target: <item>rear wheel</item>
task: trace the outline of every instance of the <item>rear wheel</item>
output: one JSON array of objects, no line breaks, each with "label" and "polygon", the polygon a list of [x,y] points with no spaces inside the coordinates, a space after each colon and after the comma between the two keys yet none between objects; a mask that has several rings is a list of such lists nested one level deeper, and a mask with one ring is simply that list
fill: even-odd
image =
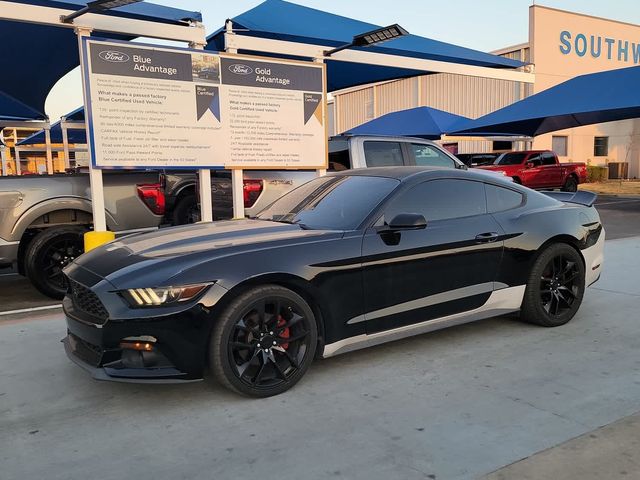
[{"label": "rear wheel", "polygon": [[317,341],[317,326],[313,312],[303,298],[286,288],[274,285],[267,285],[255,288],[239,296],[228,306],[217,320],[211,337],[209,361],[211,370],[219,382],[230,389],[248,396],[267,397],[284,392],[297,383],[305,373],[314,357]]},{"label": "rear wheel", "polygon": [[77,226],[59,226],[49,228],[38,233],[29,244],[25,253],[25,272],[30,281],[41,293],[55,299],[63,298],[67,289],[67,282],[62,270],[78,256],[82,254],[84,250],[83,234],[87,232],[85,228]]},{"label": "rear wheel", "polygon": [[179,199],[173,210],[172,219],[172,225],[182,225],[195,223],[200,220],[200,212],[197,200],[195,194],[188,194]]},{"label": "rear wheel", "polygon": [[579,309],[585,291],[585,269],[582,259],[577,251],[567,244],[553,244],[543,251],[534,264],[529,277],[525,292],[521,314],[521,318],[529,322],[543,326],[552,327],[563,325],[570,321]]},{"label": "rear wheel", "polygon": [[566,180],[561,190],[567,192],[576,192],[578,189],[578,183],[574,176],[569,176]]}]

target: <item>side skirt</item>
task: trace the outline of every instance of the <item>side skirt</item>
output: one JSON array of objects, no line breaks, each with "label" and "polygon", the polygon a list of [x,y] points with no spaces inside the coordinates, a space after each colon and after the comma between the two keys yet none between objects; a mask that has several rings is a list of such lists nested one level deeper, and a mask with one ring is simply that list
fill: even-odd
[{"label": "side skirt", "polygon": [[476,309],[444,317],[371,334],[364,334],[351,337],[326,345],[323,352],[322,357],[327,358],[340,354],[408,337],[474,321],[515,312],[520,310],[526,286],[510,287],[494,291],[485,304]]}]

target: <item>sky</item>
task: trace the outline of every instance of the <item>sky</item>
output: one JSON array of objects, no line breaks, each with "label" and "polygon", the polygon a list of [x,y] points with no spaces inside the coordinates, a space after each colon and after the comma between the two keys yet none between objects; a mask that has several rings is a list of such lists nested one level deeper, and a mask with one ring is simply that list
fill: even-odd
[{"label": "sky", "polygon": [[[345,0],[294,0],[299,4],[380,25],[398,23],[413,34],[484,51],[490,51],[528,41],[528,9],[533,0]],[[537,4],[631,23],[640,24],[640,0],[535,0]],[[224,24],[225,19],[233,17],[258,5],[263,0],[235,0],[228,2],[217,0],[150,0],[151,2],[201,12],[208,34]],[[81,105],[82,99],[79,71],[75,70],[62,79],[50,93],[45,109],[52,121]]]}]

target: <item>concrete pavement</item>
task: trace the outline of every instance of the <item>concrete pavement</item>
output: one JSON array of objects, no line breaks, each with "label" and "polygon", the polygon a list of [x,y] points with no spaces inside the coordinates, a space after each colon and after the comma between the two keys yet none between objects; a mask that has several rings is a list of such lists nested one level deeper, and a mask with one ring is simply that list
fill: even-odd
[{"label": "concrete pavement", "polygon": [[640,411],[640,333],[638,311],[640,296],[640,238],[607,241],[604,278],[587,292],[582,308],[570,325],[550,330],[503,318],[478,322],[316,362],[298,387],[280,396],[262,400],[243,399],[209,382],[188,385],[148,386],[95,382],[66,358],[59,340],[65,333],[61,315],[0,323],[0,476],[1,480],[101,478],[214,479],[311,479],[334,478],[363,479],[469,479],[478,477]]}]

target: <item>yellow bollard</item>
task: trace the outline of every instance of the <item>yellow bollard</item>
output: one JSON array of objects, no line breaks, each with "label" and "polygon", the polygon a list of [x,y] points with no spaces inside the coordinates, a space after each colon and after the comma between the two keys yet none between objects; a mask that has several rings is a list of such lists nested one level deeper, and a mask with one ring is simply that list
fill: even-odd
[{"label": "yellow bollard", "polygon": [[89,231],[84,234],[84,251],[87,252],[102,245],[111,241],[115,239],[115,233],[108,231],[103,232],[95,231]]}]

